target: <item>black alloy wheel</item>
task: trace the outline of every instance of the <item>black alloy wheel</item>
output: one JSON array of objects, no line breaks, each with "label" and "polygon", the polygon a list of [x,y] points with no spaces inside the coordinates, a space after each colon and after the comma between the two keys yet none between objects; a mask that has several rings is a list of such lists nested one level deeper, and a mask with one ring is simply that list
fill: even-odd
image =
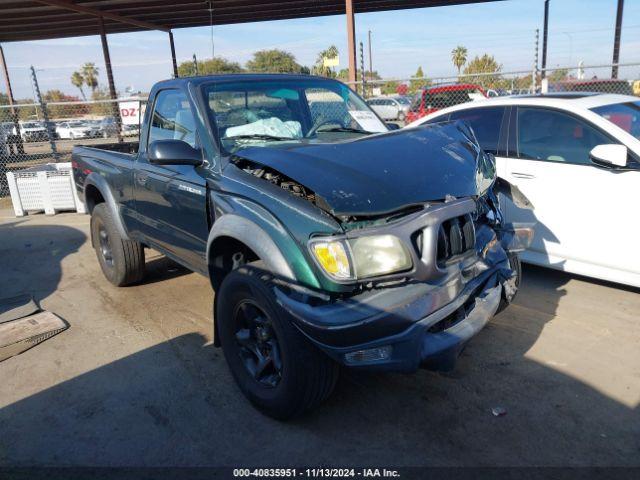
[{"label": "black alloy wheel", "polygon": [[270,318],[267,314],[257,303],[250,299],[245,299],[234,308],[233,320],[235,328],[235,337],[242,363],[251,377],[260,384],[266,387],[276,387],[282,378],[282,361],[277,337]]}]

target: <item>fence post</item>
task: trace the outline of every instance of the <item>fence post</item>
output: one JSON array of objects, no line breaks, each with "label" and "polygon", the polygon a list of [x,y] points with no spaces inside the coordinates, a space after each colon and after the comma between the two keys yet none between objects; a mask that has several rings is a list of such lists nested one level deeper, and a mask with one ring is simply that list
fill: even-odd
[{"label": "fence post", "polygon": [[30,67],[35,93],[37,98],[37,102],[39,103],[42,110],[45,126],[51,149],[52,155],[54,162],[58,162],[59,156],[57,150],[55,139],[55,131],[49,119],[47,107],[41,94],[39,87],[38,81],[35,70],[33,66]]}]

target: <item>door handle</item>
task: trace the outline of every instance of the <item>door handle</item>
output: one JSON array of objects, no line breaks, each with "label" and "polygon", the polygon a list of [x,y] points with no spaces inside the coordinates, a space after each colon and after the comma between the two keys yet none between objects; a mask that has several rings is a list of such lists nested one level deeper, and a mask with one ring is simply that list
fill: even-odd
[{"label": "door handle", "polygon": [[511,175],[516,178],[525,179],[531,179],[535,178],[535,175],[526,173],[518,172],[511,172]]}]

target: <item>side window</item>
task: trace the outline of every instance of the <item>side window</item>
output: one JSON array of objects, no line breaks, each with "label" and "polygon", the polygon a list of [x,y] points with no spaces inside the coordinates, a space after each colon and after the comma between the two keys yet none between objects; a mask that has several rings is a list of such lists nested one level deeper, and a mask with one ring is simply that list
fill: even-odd
[{"label": "side window", "polygon": [[428,120],[429,121],[424,122],[424,124],[432,124],[445,122],[449,121],[450,114],[444,114]]},{"label": "side window", "polygon": [[505,112],[505,107],[485,107],[483,108],[476,108],[456,111],[451,113],[450,120],[464,120],[471,126],[481,146],[485,152],[497,154],[498,150],[499,138],[502,120]]},{"label": "side window", "polygon": [[353,124],[353,120],[348,111],[348,106],[339,94],[333,91],[322,88],[310,88],[305,92],[309,106],[313,126],[321,123],[333,120],[343,125],[349,126]]},{"label": "side window", "polygon": [[151,119],[151,125],[149,133],[148,143],[158,140],[172,139],[184,141],[197,149],[196,130],[195,121],[191,107],[186,96],[183,92],[176,90],[163,90],[158,93],[156,97],[154,109]]},{"label": "side window", "polygon": [[518,158],[526,159],[543,160],[579,164],[591,164],[589,154],[592,148],[600,144],[613,143],[611,139],[582,120],[564,113],[552,110],[537,108],[518,107],[517,118]]}]

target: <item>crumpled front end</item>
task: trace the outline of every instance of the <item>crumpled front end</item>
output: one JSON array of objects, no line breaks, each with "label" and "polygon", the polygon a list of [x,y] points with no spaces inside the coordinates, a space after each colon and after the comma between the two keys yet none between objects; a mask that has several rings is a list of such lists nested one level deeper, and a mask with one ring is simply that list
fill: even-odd
[{"label": "crumpled front end", "polygon": [[316,345],[337,361],[350,367],[394,371],[410,372],[422,367],[439,370],[450,370],[467,342],[484,327],[499,309],[501,302],[510,302],[517,290],[517,275],[511,264],[512,254],[527,246],[531,238],[530,229],[503,224],[495,193],[491,190],[478,199],[449,199],[445,202],[425,205],[423,209],[386,225],[348,231],[345,236],[348,243],[359,236],[375,234],[393,235],[409,246],[413,265],[411,270],[364,282],[361,289],[352,294],[335,297],[315,297],[307,292],[278,286],[276,292],[280,305],[288,312],[296,326]]}]

